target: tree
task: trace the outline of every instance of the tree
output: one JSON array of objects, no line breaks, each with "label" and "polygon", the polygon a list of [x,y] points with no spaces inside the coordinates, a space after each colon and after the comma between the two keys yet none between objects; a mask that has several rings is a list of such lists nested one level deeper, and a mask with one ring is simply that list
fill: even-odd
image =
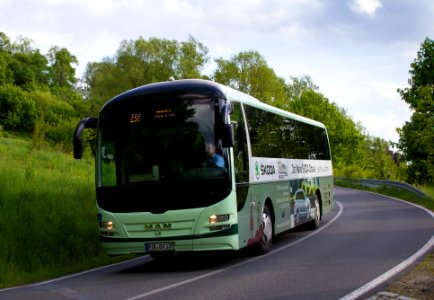
[{"label": "tree", "polygon": [[333,158],[335,168],[342,168],[346,166],[355,165],[362,168],[364,167],[363,152],[363,145],[365,141],[364,129],[362,125],[354,122],[344,109],[340,108],[336,103],[330,101],[319,92],[317,87],[308,76],[300,78],[292,78],[292,83],[287,84],[287,94],[289,98],[285,105],[285,109],[297,114],[319,121],[325,124],[328,132]]},{"label": "tree", "polygon": [[272,68],[270,68],[264,58],[256,51],[245,51],[233,56],[228,60],[221,58],[216,59],[217,67],[213,75],[214,80],[227,85],[251,95],[266,103],[281,107],[285,97],[285,80],[277,76]]},{"label": "tree", "polygon": [[303,92],[308,91],[312,91],[319,92],[319,87],[313,82],[311,77],[307,75],[306,75],[299,78],[291,76],[290,77],[290,83],[287,84],[286,89],[287,98],[290,99],[297,99],[301,97]]},{"label": "tree", "polygon": [[15,130],[27,132],[32,132],[37,117],[37,113],[34,101],[28,97],[27,92],[23,91],[20,87],[12,85],[7,85],[0,88],[0,126],[1,124],[5,130]]},{"label": "tree", "polygon": [[85,82],[88,88],[88,92],[87,97],[93,102],[91,114],[96,114],[102,104],[121,92],[149,83],[161,81],[165,81],[172,77],[176,79],[187,78],[195,78],[202,77],[201,72],[208,60],[208,49],[201,43],[190,37],[188,41],[180,42],[172,40],[153,38],[146,40],[141,37],[136,40],[122,41],[116,54],[112,57],[107,57],[101,62],[94,62],[88,64],[85,75]]},{"label": "tree", "polygon": [[12,59],[11,50],[11,43],[9,38],[2,32],[0,32],[0,87],[8,83],[11,83],[11,76],[10,71],[8,67]]},{"label": "tree", "polygon": [[409,87],[398,90],[403,100],[408,103],[413,112],[410,121],[405,123],[398,131],[400,136],[399,141],[399,147],[403,154],[405,160],[409,162],[408,171],[408,178],[410,182],[434,185],[434,41],[428,38],[426,38],[417,54],[417,57],[411,65],[409,72],[411,76],[409,80]]},{"label": "tree", "polygon": [[72,65],[77,65],[78,61],[76,57],[69,52],[66,48],[61,48],[58,46],[51,46],[47,54],[49,67],[48,74],[49,72],[50,85],[55,87],[62,88],[72,88],[77,80],[75,77],[75,69]]},{"label": "tree", "polygon": [[398,165],[394,161],[392,152],[389,150],[390,146],[388,142],[378,137],[369,137],[367,141],[367,152],[366,159],[368,163],[368,177],[378,179],[399,179]]},{"label": "tree", "polygon": [[178,76],[178,78],[200,78],[204,77],[201,73],[204,67],[208,62],[208,48],[203,44],[199,42],[190,35],[188,41],[181,42],[180,46],[179,57],[179,61],[177,66],[175,69],[175,76]]},{"label": "tree", "polygon": [[10,44],[7,48],[10,55],[11,59],[7,65],[7,73],[10,78],[9,82],[28,90],[32,89],[37,86],[46,85],[47,83],[47,60],[45,56],[40,53],[39,49],[33,49],[31,46],[32,40],[19,36],[16,42]]}]

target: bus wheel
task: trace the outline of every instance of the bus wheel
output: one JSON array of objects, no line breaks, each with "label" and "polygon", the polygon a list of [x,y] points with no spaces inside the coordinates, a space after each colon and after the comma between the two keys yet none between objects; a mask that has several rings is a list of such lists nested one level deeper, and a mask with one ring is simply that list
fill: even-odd
[{"label": "bus wheel", "polygon": [[264,254],[270,251],[272,245],[273,233],[273,223],[271,215],[269,209],[267,205],[264,206],[263,214],[263,218],[261,228],[262,233],[261,234],[261,240],[258,242],[257,247],[259,254]]},{"label": "bus wheel", "polygon": [[309,224],[311,229],[315,230],[319,228],[320,224],[321,214],[321,210],[318,198],[316,196],[314,203],[315,201],[314,206],[315,211],[314,214],[313,219]]}]

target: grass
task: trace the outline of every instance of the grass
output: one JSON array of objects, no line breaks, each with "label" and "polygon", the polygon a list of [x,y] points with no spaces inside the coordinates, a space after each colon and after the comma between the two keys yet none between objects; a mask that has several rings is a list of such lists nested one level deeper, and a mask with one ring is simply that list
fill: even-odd
[{"label": "grass", "polygon": [[96,215],[93,159],[75,160],[70,155],[48,149],[42,150],[33,149],[30,140],[16,137],[0,137],[0,284],[0,288],[22,284],[70,273],[113,262],[103,252],[99,243]]},{"label": "grass", "polygon": [[425,194],[433,199],[434,199],[434,187],[428,186],[419,186],[421,187],[417,187],[422,190]]}]

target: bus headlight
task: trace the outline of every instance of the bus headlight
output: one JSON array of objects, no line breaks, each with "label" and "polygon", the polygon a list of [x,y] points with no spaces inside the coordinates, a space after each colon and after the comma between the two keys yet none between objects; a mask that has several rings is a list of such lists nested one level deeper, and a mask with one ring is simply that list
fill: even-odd
[{"label": "bus headlight", "polygon": [[100,229],[111,230],[115,229],[114,228],[114,225],[112,221],[107,221],[105,222],[99,222],[99,225]]},{"label": "bus headlight", "polygon": [[210,226],[209,229],[211,231],[224,230],[230,228],[231,225],[230,224],[218,225],[218,223],[230,221],[229,220],[230,217],[229,214],[222,214],[220,215],[211,215],[209,218],[209,223],[213,225],[214,226]]},{"label": "bus headlight", "polygon": [[221,215],[211,215],[209,218],[209,222],[210,224],[214,224],[227,221],[229,220],[229,214],[223,214]]},{"label": "bus headlight", "polygon": [[100,231],[100,235],[105,236],[114,236],[115,234],[115,227],[113,222],[111,221],[100,221],[99,223]]}]

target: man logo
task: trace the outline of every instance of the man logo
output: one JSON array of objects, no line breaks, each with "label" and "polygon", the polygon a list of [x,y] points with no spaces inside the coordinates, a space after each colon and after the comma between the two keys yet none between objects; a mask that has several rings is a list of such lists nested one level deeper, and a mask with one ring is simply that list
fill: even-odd
[{"label": "man logo", "polygon": [[154,231],[156,235],[161,235],[161,232],[166,230],[170,230],[172,229],[172,225],[169,223],[164,223],[160,224],[156,223],[157,224],[144,224],[144,230],[147,231]]}]

